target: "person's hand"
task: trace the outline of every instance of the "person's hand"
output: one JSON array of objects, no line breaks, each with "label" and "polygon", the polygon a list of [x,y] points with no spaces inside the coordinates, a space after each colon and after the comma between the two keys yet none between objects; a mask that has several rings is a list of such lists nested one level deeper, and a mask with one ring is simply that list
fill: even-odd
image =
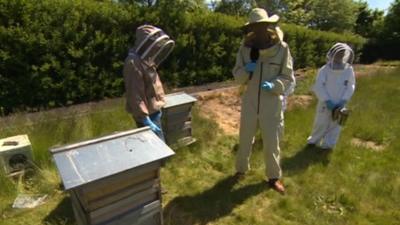
[{"label": "person's hand", "polygon": [[336,105],[332,100],[328,100],[325,102],[327,107],[329,110],[333,110],[336,106]]},{"label": "person's hand", "polygon": [[275,86],[274,83],[266,81],[264,81],[263,83],[262,81],[261,87],[263,90],[268,91],[272,90],[274,87]]},{"label": "person's hand", "polygon": [[255,62],[250,62],[245,65],[245,70],[250,73],[250,72],[254,72],[256,68],[256,64],[257,65]]},{"label": "person's hand", "polygon": [[143,123],[145,126],[149,126],[152,131],[156,133],[162,132],[161,131],[161,130],[156,124],[151,121],[149,117],[145,117],[144,121],[143,119]]}]

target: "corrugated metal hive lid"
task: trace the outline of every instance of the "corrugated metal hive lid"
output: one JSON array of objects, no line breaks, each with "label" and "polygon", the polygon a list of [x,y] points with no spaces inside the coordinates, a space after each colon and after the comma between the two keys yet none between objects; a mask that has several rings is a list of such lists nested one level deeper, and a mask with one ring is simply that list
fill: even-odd
[{"label": "corrugated metal hive lid", "polygon": [[153,133],[148,127],[144,128],[118,133],[96,139],[75,144],[51,149],[52,154],[62,179],[66,191],[67,190],[110,176],[169,157],[175,154],[168,146]]},{"label": "corrugated metal hive lid", "polygon": [[165,104],[164,108],[168,108],[177,106],[185,104],[192,103],[197,101],[197,99],[190,95],[183,92],[176,92],[178,93],[169,94],[165,96],[166,106]]}]

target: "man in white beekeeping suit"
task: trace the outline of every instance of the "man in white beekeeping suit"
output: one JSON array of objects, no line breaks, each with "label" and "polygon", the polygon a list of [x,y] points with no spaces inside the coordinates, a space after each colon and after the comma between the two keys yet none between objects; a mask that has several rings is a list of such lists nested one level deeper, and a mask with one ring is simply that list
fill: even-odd
[{"label": "man in white beekeeping suit", "polygon": [[236,62],[233,72],[234,78],[246,88],[242,97],[239,149],[237,153],[236,164],[236,176],[241,177],[250,169],[249,160],[252,148],[252,141],[259,126],[261,130],[263,141],[264,160],[266,165],[266,175],[268,179],[268,184],[275,190],[283,194],[285,190],[282,182],[280,181],[282,174],[280,166],[280,149],[279,144],[283,130],[283,115],[282,102],[284,94],[294,81],[292,62],[292,58],[287,44],[282,40],[283,34],[277,25],[279,17],[276,15],[269,17],[266,11],[260,8],[255,8],[250,13],[249,22],[242,27],[245,33],[244,41],[241,45],[237,54]]},{"label": "man in white beekeeping suit", "polygon": [[313,89],[319,101],[318,102],[316,116],[312,133],[311,134],[308,139],[308,144],[311,146],[317,145],[323,149],[329,150],[335,146],[340,135],[341,125],[340,121],[335,119],[335,112],[341,113],[353,94],[355,89],[355,77],[352,65],[354,58],[353,50],[346,43],[337,43],[327,52],[327,63],[319,70],[316,82]]}]

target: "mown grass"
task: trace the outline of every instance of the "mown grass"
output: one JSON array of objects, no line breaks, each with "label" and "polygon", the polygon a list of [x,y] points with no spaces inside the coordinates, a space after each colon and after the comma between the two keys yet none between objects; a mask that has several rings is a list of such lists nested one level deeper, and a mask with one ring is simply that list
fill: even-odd
[{"label": "mown grass", "polygon": [[[0,138],[22,134],[28,134],[33,149],[35,173],[28,174],[23,178],[23,182],[17,178],[13,180],[6,178],[4,174],[0,174],[0,214],[2,217],[0,224],[73,224],[72,210],[70,209],[68,201],[62,201],[65,197],[64,193],[60,190],[60,181],[56,170],[51,160],[51,156],[49,152],[50,147],[89,139],[112,133],[118,131],[131,129],[135,127],[133,121],[124,109],[124,103],[121,101],[112,101],[111,104],[107,104],[107,108],[102,109],[98,107],[89,108],[83,113],[76,114],[78,110],[72,110],[72,114],[60,114],[57,112],[45,112],[41,114],[32,121],[30,114],[21,114],[17,115],[12,119],[10,124],[3,123],[0,129]],[[34,194],[49,194],[48,203],[34,210],[12,210],[11,205],[16,196],[21,193]],[[64,204],[59,205],[68,211],[63,210],[59,211],[58,215],[53,213],[51,217],[47,218],[47,214],[56,208],[60,201]]]},{"label": "mown grass", "polygon": [[[244,179],[238,182],[233,179],[234,169],[234,156],[238,141],[237,137],[224,135],[214,122],[200,117],[195,109],[193,125],[194,135],[198,140],[194,145],[176,150],[176,155],[170,159],[162,171],[162,183],[167,192],[163,197],[165,225],[226,225],[241,224],[245,225],[306,224],[369,224],[396,225],[400,219],[400,140],[397,135],[400,131],[400,80],[399,75],[400,69],[387,74],[362,77],[357,80],[357,90],[350,104],[352,113],[343,131],[339,142],[335,149],[329,154],[305,146],[305,141],[310,132],[314,117],[315,103],[309,109],[295,109],[286,113],[286,124],[285,135],[282,141],[282,164],[287,193],[284,197],[266,187],[265,181],[261,139],[256,141],[251,161],[252,169]],[[8,128],[8,132],[0,135],[5,136],[28,130],[42,170],[20,186],[18,190],[50,194],[48,202],[44,205],[32,210],[12,210],[10,205],[18,192],[16,183],[0,175],[2,224],[75,224],[68,199],[59,188],[57,174],[48,157],[47,148],[55,144],[68,143],[117,131],[132,128],[132,121],[123,110],[123,105],[116,105],[114,109],[104,113],[96,113],[66,121],[60,121],[40,124],[28,127]],[[354,137],[367,141],[373,141],[386,147],[381,152],[359,146],[353,146],[351,141]],[[307,90],[306,84],[299,90]]]},{"label": "mown grass", "polygon": [[304,75],[300,78],[301,79],[297,78],[297,82],[294,93],[296,95],[311,95],[312,93],[312,87],[315,81],[316,76],[318,72],[318,70],[309,68],[310,69],[306,69]]},{"label": "mown grass", "polygon": [[400,61],[396,60],[398,61],[390,61],[384,60],[386,61],[379,61],[374,64],[376,64],[382,66],[391,66],[396,67],[400,66]]}]

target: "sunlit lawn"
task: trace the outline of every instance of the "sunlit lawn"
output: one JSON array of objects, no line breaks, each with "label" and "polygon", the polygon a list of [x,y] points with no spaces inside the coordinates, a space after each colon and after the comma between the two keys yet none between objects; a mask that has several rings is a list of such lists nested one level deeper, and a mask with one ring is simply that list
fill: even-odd
[{"label": "sunlit lawn", "polygon": [[[176,150],[176,154],[162,170],[162,183],[167,192],[163,197],[164,213],[164,224],[169,225],[195,225],[216,224],[220,225],[241,224],[247,225],[306,224],[400,224],[400,140],[397,136],[400,132],[400,69],[388,74],[364,77],[357,80],[357,91],[350,104],[352,113],[343,131],[337,147],[329,154],[315,149],[305,148],[305,141],[310,131],[314,116],[315,104],[307,109],[296,109],[286,113],[286,124],[285,135],[282,145],[282,164],[284,175],[283,180],[287,187],[287,194],[283,196],[269,189],[264,181],[264,169],[261,140],[257,139],[252,157],[252,169],[244,180],[237,182],[232,177],[234,170],[234,156],[238,139],[234,136],[225,136],[214,122],[200,117],[195,109],[193,125],[194,135],[198,140],[194,145]],[[1,224],[75,224],[69,199],[60,189],[58,175],[49,157],[48,148],[52,145],[70,143],[119,131],[134,128],[133,121],[124,111],[122,101],[108,106],[107,110],[93,110],[87,114],[66,119],[45,116],[41,122],[28,126],[16,124],[0,128],[0,137],[23,133],[27,133],[31,140],[38,169],[34,176],[23,182],[12,181],[0,175],[0,204]],[[15,210],[10,207],[18,193],[49,194],[46,204],[31,210]],[[385,148],[379,151],[360,146],[351,145],[353,138],[365,141],[371,141]],[[300,89],[306,92],[312,81]]]}]

